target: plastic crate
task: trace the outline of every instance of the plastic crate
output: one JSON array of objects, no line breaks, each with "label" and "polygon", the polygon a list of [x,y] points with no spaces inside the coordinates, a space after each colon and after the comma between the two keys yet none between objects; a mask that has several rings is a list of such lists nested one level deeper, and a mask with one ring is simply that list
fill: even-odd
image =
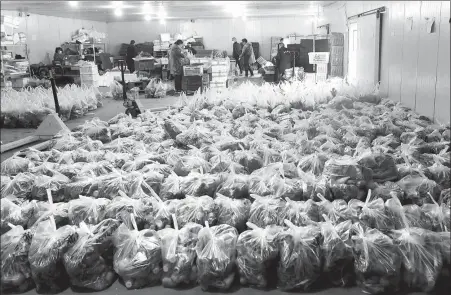
[{"label": "plastic crate", "polygon": [[317,64],[316,67],[316,73],[319,74],[327,74],[328,70],[328,64]]},{"label": "plastic crate", "polygon": [[309,62],[310,64],[314,64],[329,63],[329,59],[330,53],[328,52],[310,52],[308,53],[309,57]]},{"label": "plastic crate", "polygon": [[183,68],[183,72],[184,76],[202,76],[203,74],[203,66],[201,65],[190,65],[188,66],[184,66]]}]

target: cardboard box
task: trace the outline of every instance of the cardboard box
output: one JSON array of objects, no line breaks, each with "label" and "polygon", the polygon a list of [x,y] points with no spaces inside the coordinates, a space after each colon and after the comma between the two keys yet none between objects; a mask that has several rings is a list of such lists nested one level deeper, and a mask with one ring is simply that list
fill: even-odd
[{"label": "cardboard box", "polygon": [[331,46],[330,51],[331,55],[340,56],[344,56],[344,46]]}]

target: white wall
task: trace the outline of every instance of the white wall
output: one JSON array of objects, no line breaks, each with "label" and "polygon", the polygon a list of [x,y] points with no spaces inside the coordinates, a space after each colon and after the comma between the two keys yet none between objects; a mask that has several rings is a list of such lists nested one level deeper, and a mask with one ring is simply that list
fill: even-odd
[{"label": "white wall", "polygon": [[168,21],[165,25],[161,24],[157,21],[146,22],[142,21],[132,22],[118,22],[108,23],[109,48],[112,54],[117,54],[119,50],[121,43],[129,43],[133,38],[137,43],[159,39],[159,34],[164,33],[169,33],[173,34],[177,33],[196,34],[203,37],[205,48],[210,49],[227,50],[230,55],[232,52],[232,37],[239,39],[246,38],[252,42],[259,42],[261,55],[265,58],[269,60],[271,36],[285,36],[292,33],[303,34],[312,34],[313,30],[312,19],[304,16],[302,17],[273,17],[251,18],[245,21],[239,19],[215,19],[217,20],[203,19],[197,20],[193,23],[187,20],[178,20]]},{"label": "white wall", "polygon": [[[329,23],[332,32],[340,32],[345,34],[345,58],[344,65],[345,75],[347,71],[347,17],[370,10],[384,6],[387,10],[382,19],[381,76],[381,92],[392,99],[398,101],[420,113],[442,123],[450,122],[450,27],[449,23],[450,13],[450,1],[442,1],[342,1],[325,8],[323,24]],[[435,18],[435,33],[426,33],[426,18]]]},{"label": "white wall", "polygon": [[[30,63],[36,63],[43,62],[48,52],[52,61],[55,48],[66,42],[71,41],[71,36],[79,29],[83,27],[90,30],[93,26],[98,32],[107,32],[107,24],[104,22],[100,22],[76,19],[49,16],[34,14],[23,18],[19,28],[14,32],[23,32],[26,34],[29,53],[29,57]],[[0,14],[5,15],[17,16],[17,12],[11,11],[6,11],[2,10]]]}]

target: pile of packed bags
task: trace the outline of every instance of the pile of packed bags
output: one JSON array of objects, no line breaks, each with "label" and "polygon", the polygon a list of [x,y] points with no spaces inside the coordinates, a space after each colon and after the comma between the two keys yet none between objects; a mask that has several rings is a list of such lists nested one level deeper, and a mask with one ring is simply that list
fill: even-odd
[{"label": "pile of packed bags", "polygon": [[308,291],[331,286],[344,287],[356,285],[367,294],[409,291],[433,291],[441,281],[449,281],[450,265],[450,127],[437,125],[398,104],[381,98],[371,90],[361,90],[335,80],[317,85],[296,84],[255,88],[256,95],[247,95],[252,86],[247,84],[224,92],[207,91],[206,95],[196,94],[188,100],[182,96],[179,107],[158,113],[144,112],[135,120],[121,113],[107,122],[94,119],[53,140],[48,150],[40,151],[30,148],[1,162],[1,292],[25,292],[35,287],[38,292],[57,293],[68,287],[86,292],[105,290],[118,280],[129,290],[160,284],[169,289],[198,284],[204,290],[229,290],[234,283],[261,289],[276,288],[286,291]]},{"label": "pile of packed bags", "polygon": [[[55,107],[53,94],[51,88],[38,87],[24,89],[17,91],[13,89],[1,89],[1,113],[0,128],[37,128],[47,115],[55,112]],[[70,119],[79,118],[96,109],[102,106],[101,96],[97,88],[93,87],[82,87],[72,84],[61,88],[57,88],[60,111],[60,116],[64,122]]]}]

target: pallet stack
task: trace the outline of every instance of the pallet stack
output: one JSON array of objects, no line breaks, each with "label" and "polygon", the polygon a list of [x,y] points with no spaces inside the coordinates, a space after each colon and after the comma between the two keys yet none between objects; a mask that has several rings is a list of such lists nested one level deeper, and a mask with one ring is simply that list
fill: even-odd
[{"label": "pallet stack", "polygon": [[330,58],[330,77],[343,77],[343,73],[344,47],[344,35],[341,33],[331,33],[329,38]]}]

